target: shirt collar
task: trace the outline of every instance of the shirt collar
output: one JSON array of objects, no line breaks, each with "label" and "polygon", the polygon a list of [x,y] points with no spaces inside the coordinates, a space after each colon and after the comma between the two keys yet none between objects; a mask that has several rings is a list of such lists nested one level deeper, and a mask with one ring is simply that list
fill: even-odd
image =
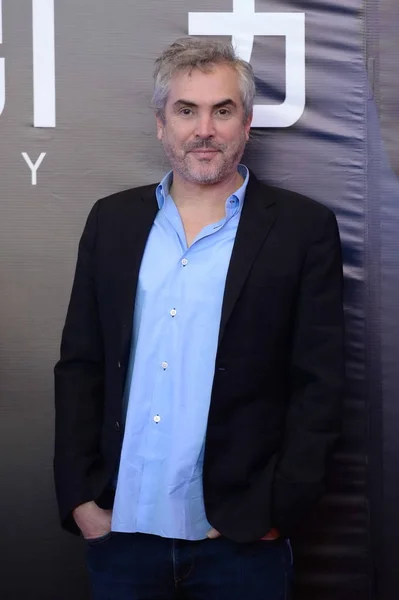
[{"label": "shirt collar", "polygon": [[[249,170],[245,165],[239,164],[237,168],[238,171],[244,180],[242,184],[226,201],[226,214],[229,214],[233,209],[235,213],[237,209],[241,210],[244,201],[246,189],[249,181]],[[156,197],[159,209],[162,209],[169,194],[173,176],[173,171],[169,171],[160,182],[156,189]]]}]

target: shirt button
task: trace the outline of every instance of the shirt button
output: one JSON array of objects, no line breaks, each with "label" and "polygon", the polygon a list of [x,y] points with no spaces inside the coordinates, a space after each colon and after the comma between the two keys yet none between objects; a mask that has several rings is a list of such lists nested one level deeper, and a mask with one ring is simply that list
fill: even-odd
[{"label": "shirt button", "polygon": [[118,361],[118,366],[119,370],[121,367],[121,363],[122,362]]},{"label": "shirt button", "polygon": [[164,361],[163,363],[162,361],[162,365],[161,365],[164,370],[168,368],[168,363]]},{"label": "shirt button", "polygon": [[177,312],[176,309],[172,309],[170,312],[170,314],[172,317],[176,316]]},{"label": "shirt button", "polygon": [[115,423],[115,429],[116,431],[120,431],[120,424],[117,420]]},{"label": "shirt button", "polygon": [[182,259],[181,263],[184,267],[185,266],[188,264],[188,259],[184,258],[185,259]]},{"label": "shirt button", "polygon": [[161,417],[159,415],[155,415],[153,419],[155,423],[159,423],[161,421]]}]

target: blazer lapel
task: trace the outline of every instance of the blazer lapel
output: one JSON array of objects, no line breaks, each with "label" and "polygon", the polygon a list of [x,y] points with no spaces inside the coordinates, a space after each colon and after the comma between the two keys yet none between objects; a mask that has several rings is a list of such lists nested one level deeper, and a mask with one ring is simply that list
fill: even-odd
[{"label": "blazer lapel", "polygon": [[132,332],[134,308],[140,268],[147,240],[158,210],[158,206],[155,193],[156,187],[155,185],[144,190],[139,201],[133,201],[131,212],[127,219],[127,225],[122,223],[123,237],[120,241],[122,245],[122,253],[124,265],[118,304],[120,308],[120,326],[121,356],[125,357],[129,352]]},{"label": "blazer lapel", "polygon": [[251,172],[241,216],[238,228],[227,275],[222,310],[218,344],[220,345],[228,320],[238,299],[243,286],[251,268],[273,225],[276,217],[275,204],[272,189],[260,183]]}]

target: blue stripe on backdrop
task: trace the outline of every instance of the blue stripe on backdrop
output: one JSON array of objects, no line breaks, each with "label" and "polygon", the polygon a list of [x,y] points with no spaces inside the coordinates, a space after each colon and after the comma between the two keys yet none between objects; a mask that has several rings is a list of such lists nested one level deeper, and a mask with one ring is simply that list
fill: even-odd
[{"label": "blue stripe on backdrop", "polygon": [[[398,359],[399,355],[399,137],[399,106],[398,102],[399,84],[397,63],[399,54],[399,14],[397,4],[394,0],[368,0],[367,7],[369,13],[368,26],[368,46],[373,68],[374,100],[369,111],[369,207],[379,206],[379,215],[371,213],[369,220],[373,240],[380,236],[379,251],[379,263],[374,270],[374,290],[379,288],[380,297],[371,302],[369,310],[374,319],[369,330],[370,346],[377,350],[370,358],[370,373],[375,375],[369,398],[372,441],[371,456],[376,458],[371,476],[372,524],[374,554],[377,571],[377,597],[386,600],[397,600],[399,585],[399,574],[396,548],[399,535],[399,496],[398,469],[399,447],[399,405],[398,401],[399,379]],[[382,405],[377,401],[382,396]]]}]

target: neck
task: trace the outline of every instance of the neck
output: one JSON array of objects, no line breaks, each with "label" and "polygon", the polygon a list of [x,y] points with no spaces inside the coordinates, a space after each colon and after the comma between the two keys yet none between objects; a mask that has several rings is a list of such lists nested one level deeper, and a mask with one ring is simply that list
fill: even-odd
[{"label": "neck", "polygon": [[202,208],[215,209],[225,204],[227,198],[241,186],[244,180],[237,170],[227,178],[215,184],[208,185],[204,184],[194,184],[180,177],[178,173],[173,172],[173,182],[170,191],[175,203],[178,208]]}]

